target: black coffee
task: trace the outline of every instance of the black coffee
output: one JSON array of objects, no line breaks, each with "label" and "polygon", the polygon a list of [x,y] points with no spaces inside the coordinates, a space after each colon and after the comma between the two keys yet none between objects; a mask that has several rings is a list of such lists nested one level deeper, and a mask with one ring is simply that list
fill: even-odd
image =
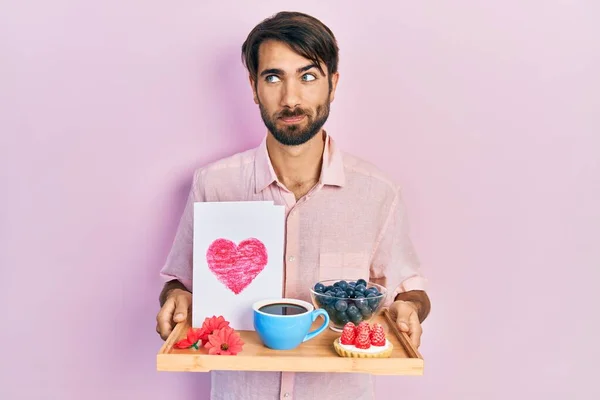
[{"label": "black coffee", "polygon": [[296,304],[284,303],[276,303],[270,304],[259,308],[259,311],[263,312],[267,314],[278,315],[296,315],[304,313],[308,311],[305,307]]}]

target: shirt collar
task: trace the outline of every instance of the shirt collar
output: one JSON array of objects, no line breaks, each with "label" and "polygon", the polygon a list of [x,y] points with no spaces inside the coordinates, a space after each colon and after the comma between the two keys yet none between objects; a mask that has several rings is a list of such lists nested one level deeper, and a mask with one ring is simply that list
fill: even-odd
[{"label": "shirt collar", "polygon": [[[343,186],[345,182],[343,156],[337,145],[330,135],[326,133],[320,181],[321,185]],[[266,145],[266,135],[260,145],[256,148],[254,169],[255,177],[255,192],[259,193],[275,182],[277,182],[277,177],[271,162]]]}]

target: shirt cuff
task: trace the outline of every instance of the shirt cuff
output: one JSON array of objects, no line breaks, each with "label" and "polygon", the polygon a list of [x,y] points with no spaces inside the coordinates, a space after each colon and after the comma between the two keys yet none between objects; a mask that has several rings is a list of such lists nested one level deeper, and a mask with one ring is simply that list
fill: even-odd
[{"label": "shirt cuff", "polygon": [[161,277],[164,283],[167,283],[168,281],[177,280],[183,284],[188,291],[192,292],[192,281],[187,279],[183,279],[183,278],[165,273],[160,273],[160,277]]},{"label": "shirt cuff", "polygon": [[413,290],[421,290],[425,291],[427,284],[427,279],[419,275],[408,278],[401,282],[391,294],[387,297],[386,304],[383,305],[388,308],[394,301],[397,295],[401,293]]}]

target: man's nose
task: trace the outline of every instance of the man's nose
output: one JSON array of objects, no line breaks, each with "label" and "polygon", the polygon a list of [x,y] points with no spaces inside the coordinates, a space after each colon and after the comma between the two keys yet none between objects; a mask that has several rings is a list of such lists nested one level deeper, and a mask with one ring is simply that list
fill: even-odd
[{"label": "man's nose", "polygon": [[291,108],[292,109],[300,105],[301,101],[300,91],[301,89],[298,84],[293,80],[287,80],[283,86],[283,90],[281,102],[282,106]]}]

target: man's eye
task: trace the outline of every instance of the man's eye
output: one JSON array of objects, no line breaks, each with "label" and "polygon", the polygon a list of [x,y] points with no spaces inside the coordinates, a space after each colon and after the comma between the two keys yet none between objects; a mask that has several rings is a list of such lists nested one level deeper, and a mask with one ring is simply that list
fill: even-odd
[{"label": "man's eye", "polygon": [[308,73],[302,76],[302,79],[305,81],[313,81],[317,78],[312,74]]},{"label": "man's eye", "polygon": [[270,83],[274,83],[279,81],[279,78],[277,76],[273,75],[270,75],[266,77],[266,81]]}]

